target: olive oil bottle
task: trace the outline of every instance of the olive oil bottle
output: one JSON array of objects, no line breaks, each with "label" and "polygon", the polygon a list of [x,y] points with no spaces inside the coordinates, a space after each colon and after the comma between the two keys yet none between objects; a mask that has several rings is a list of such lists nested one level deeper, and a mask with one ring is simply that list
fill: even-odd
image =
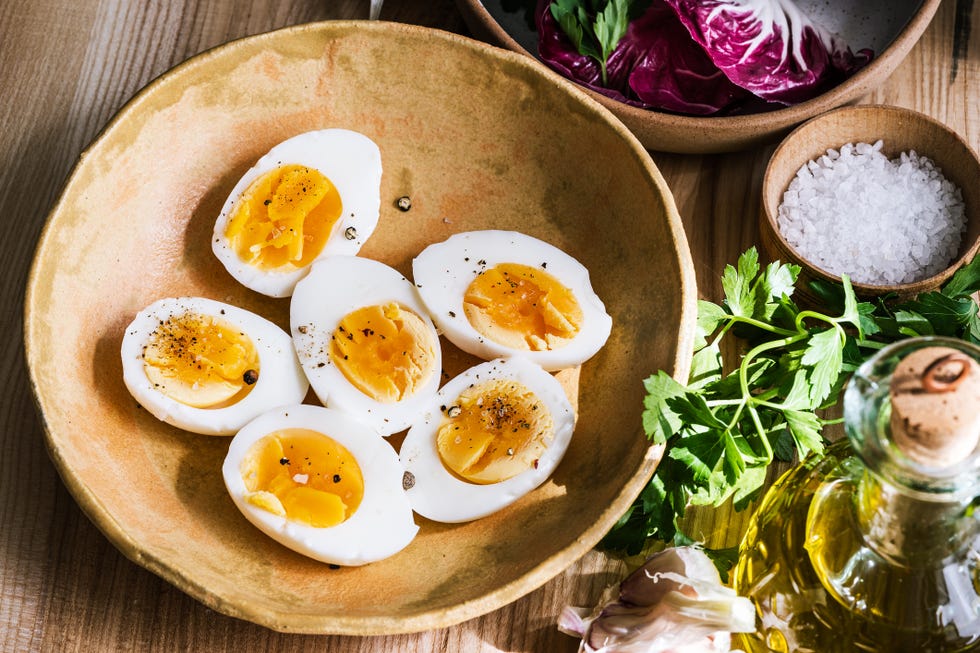
[{"label": "olive oil bottle", "polygon": [[737,644],[751,652],[935,651],[940,652],[980,651],[980,512],[980,397],[980,349],[962,341],[918,337],[885,348],[856,372],[844,395],[844,417],[848,438],[830,446],[822,456],[810,456],[771,487],[754,515],[742,543],[733,579],[738,594],[751,598],[756,607],[758,632]]}]

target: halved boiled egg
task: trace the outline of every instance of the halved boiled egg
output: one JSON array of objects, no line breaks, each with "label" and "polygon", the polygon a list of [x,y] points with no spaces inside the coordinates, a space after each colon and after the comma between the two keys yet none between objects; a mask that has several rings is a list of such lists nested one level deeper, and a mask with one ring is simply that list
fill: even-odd
[{"label": "halved boiled egg", "polygon": [[309,385],[298,363],[289,335],[273,323],[244,309],[205,298],[182,297],[161,299],[140,311],[124,333],[121,348],[124,383],[139,403],[158,419],[188,431],[211,435],[231,435],[260,413],[278,406],[300,402],[306,395]]},{"label": "halved boiled egg", "polygon": [[361,565],[392,556],[410,543],[418,531],[403,485],[404,473],[394,450],[386,441],[349,415],[319,406],[293,405],[267,412],[246,425],[233,438],[221,470],[231,498],[246,518],[263,532],[293,550],[323,562],[341,565]]},{"label": "halved boiled egg", "polygon": [[400,450],[400,457],[407,473],[408,496],[415,511],[426,518],[442,522],[463,522],[483,517],[509,505],[544,482],[558,465],[567,448],[574,429],[575,417],[572,407],[559,382],[539,366],[519,357],[493,360],[473,367],[446,383],[422,418],[410,428]]},{"label": "halved boiled egg", "polygon": [[518,232],[490,230],[459,233],[442,242],[428,246],[413,261],[414,280],[433,320],[446,338],[463,350],[485,359],[501,356],[521,355],[551,371],[578,365],[594,355],[603,345],[610,334],[612,321],[601,301],[592,289],[588,270],[572,257],[550,244]]},{"label": "halved boiled egg", "polygon": [[408,428],[438,389],[441,371],[441,351],[437,332],[411,282],[391,267],[374,260],[358,257],[336,256],[315,263],[307,276],[297,284],[290,306],[291,331],[299,359],[315,393],[325,406],[350,412],[382,435],[389,435]]},{"label": "halved boiled egg", "polygon": [[378,145],[360,133],[343,129],[326,129],[297,135],[275,146],[246,172],[230,193],[215,223],[212,245],[214,253],[233,277],[248,288],[272,297],[289,297],[298,279],[303,277],[313,261],[334,254],[355,255],[377,226],[380,206],[381,157]]}]

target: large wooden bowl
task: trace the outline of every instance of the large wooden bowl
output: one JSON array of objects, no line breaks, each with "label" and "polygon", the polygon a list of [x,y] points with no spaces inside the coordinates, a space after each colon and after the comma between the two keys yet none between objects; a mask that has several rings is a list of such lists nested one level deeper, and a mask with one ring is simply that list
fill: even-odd
[{"label": "large wooden bowl", "polygon": [[[870,46],[877,54],[872,62],[845,82],[806,102],[767,113],[719,117],[694,117],[633,107],[586,88],[589,95],[612,111],[639,139],[650,150],[684,153],[706,153],[736,151],[776,140],[805,120],[839,106],[854,102],[874,90],[896,69],[925,30],[939,6],[940,0],[866,0],[860,3],[819,0],[796,0],[800,6],[829,29],[843,35],[854,50]],[[466,22],[476,36],[537,59],[537,38],[522,13],[535,5],[538,0],[455,0]]]},{"label": "large wooden bowl", "polygon": [[813,279],[841,283],[841,277],[822,269],[803,257],[780,233],[777,218],[783,196],[798,171],[804,164],[848,143],[883,141],[882,153],[890,158],[911,150],[931,159],[948,179],[959,187],[962,192],[967,221],[967,232],[963,235],[957,257],[943,271],[913,282],[898,284],[853,283],[854,290],[862,299],[888,295],[899,302],[938,288],[980,251],[980,160],[968,144],[951,129],[927,115],[905,108],[880,105],[861,105],[841,108],[817,117],[800,126],[782,141],[771,158],[764,174],[760,234],[762,249],[769,259],[798,264],[801,268],[800,281],[797,285],[801,297],[815,303],[818,299],[807,287]]},{"label": "large wooden bowl", "polygon": [[[83,155],[45,226],[27,288],[25,339],[30,373],[51,459],[82,509],[124,554],[218,611],[283,631],[354,634],[411,632],[454,624],[502,606],[551,579],[595,545],[652,476],[661,452],[649,446],[641,428],[643,378],[661,367],[682,380],[689,368],[695,317],[695,279],[683,229],[667,186],[641,144],[610,114],[567,83],[547,75],[525,57],[434,30],[387,23],[337,22],[307,25],[240,40],[193,58],[152,83],[129,103]],[[426,245],[459,231],[490,228],[517,229],[560,246],[591,270],[595,288],[615,320],[612,335],[599,355],[565,376],[579,409],[579,422],[567,455],[549,482],[507,509],[486,519],[454,526],[420,521],[420,534],[404,551],[384,561],[358,568],[333,569],[288,550],[249,525],[227,496],[219,472],[229,439],[190,434],[160,423],[139,407],[123,386],[119,349],[124,329],[138,310],[162,296],[198,295],[238,304],[288,327],[288,300],[264,298],[237,284],[212,255],[209,239],[218,210],[238,178],[272,145],[298,133],[328,126],[359,130],[380,144],[384,169],[380,225],[361,253],[410,274],[412,258]],[[395,200],[407,194],[413,201],[410,212],[398,211]],[[465,364],[459,352],[446,357]]]}]

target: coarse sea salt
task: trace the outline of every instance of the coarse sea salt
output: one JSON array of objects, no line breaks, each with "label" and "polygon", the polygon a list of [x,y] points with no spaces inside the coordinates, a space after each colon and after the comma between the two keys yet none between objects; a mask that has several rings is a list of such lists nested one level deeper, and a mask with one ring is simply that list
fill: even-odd
[{"label": "coarse sea salt", "polygon": [[961,190],[946,178],[932,160],[911,150],[890,160],[881,152],[883,142],[847,144],[803,165],[790,184],[779,207],[777,221],[782,236],[804,259],[832,274],[849,276],[852,281],[873,285],[889,285],[919,281],[940,272],[955,259],[966,228],[966,215]]}]

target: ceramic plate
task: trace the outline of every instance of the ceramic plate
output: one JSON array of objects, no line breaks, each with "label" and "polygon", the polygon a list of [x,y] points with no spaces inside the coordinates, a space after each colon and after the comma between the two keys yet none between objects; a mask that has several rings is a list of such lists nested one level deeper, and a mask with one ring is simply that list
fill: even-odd
[{"label": "ceramic plate", "polygon": [[[450,625],[500,607],[543,584],[590,549],[637,495],[657,465],[660,451],[649,448],[641,429],[642,379],[658,368],[684,379],[691,356],[696,294],[690,254],[669,190],[645,150],[611,115],[569,84],[545,75],[528,58],[424,27],[354,21],[311,24],[240,40],[195,57],[153,82],[127,105],[82,157],[45,226],[26,293],[26,347],[30,373],[51,457],[80,506],[125,555],[218,611],[284,631],[355,634],[411,632]],[[237,179],[271,146],[297,133],[326,127],[354,128],[379,144],[383,163],[381,222],[361,253],[410,274],[411,259],[425,246],[460,231],[491,228],[519,230],[549,241],[574,256],[592,271],[593,285],[615,320],[612,335],[599,356],[562,375],[580,411],[573,442],[552,479],[514,505],[488,518],[455,526],[418,519],[421,532],[405,551],[365,567],[333,569],[288,550],[250,525],[227,497],[219,470],[230,439],[190,434],[160,423],[139,407],[123,386],[119,351],[124,328],[139,310],[162,296],[199,295],[240,305],[288,328],[288,300],[262,297],[235,283],[212,254],[209,239],[217,213]],[[475,362],[447,345],[447,368]],[[413,200],[408,213],[395,208],[401,195]]]}]

